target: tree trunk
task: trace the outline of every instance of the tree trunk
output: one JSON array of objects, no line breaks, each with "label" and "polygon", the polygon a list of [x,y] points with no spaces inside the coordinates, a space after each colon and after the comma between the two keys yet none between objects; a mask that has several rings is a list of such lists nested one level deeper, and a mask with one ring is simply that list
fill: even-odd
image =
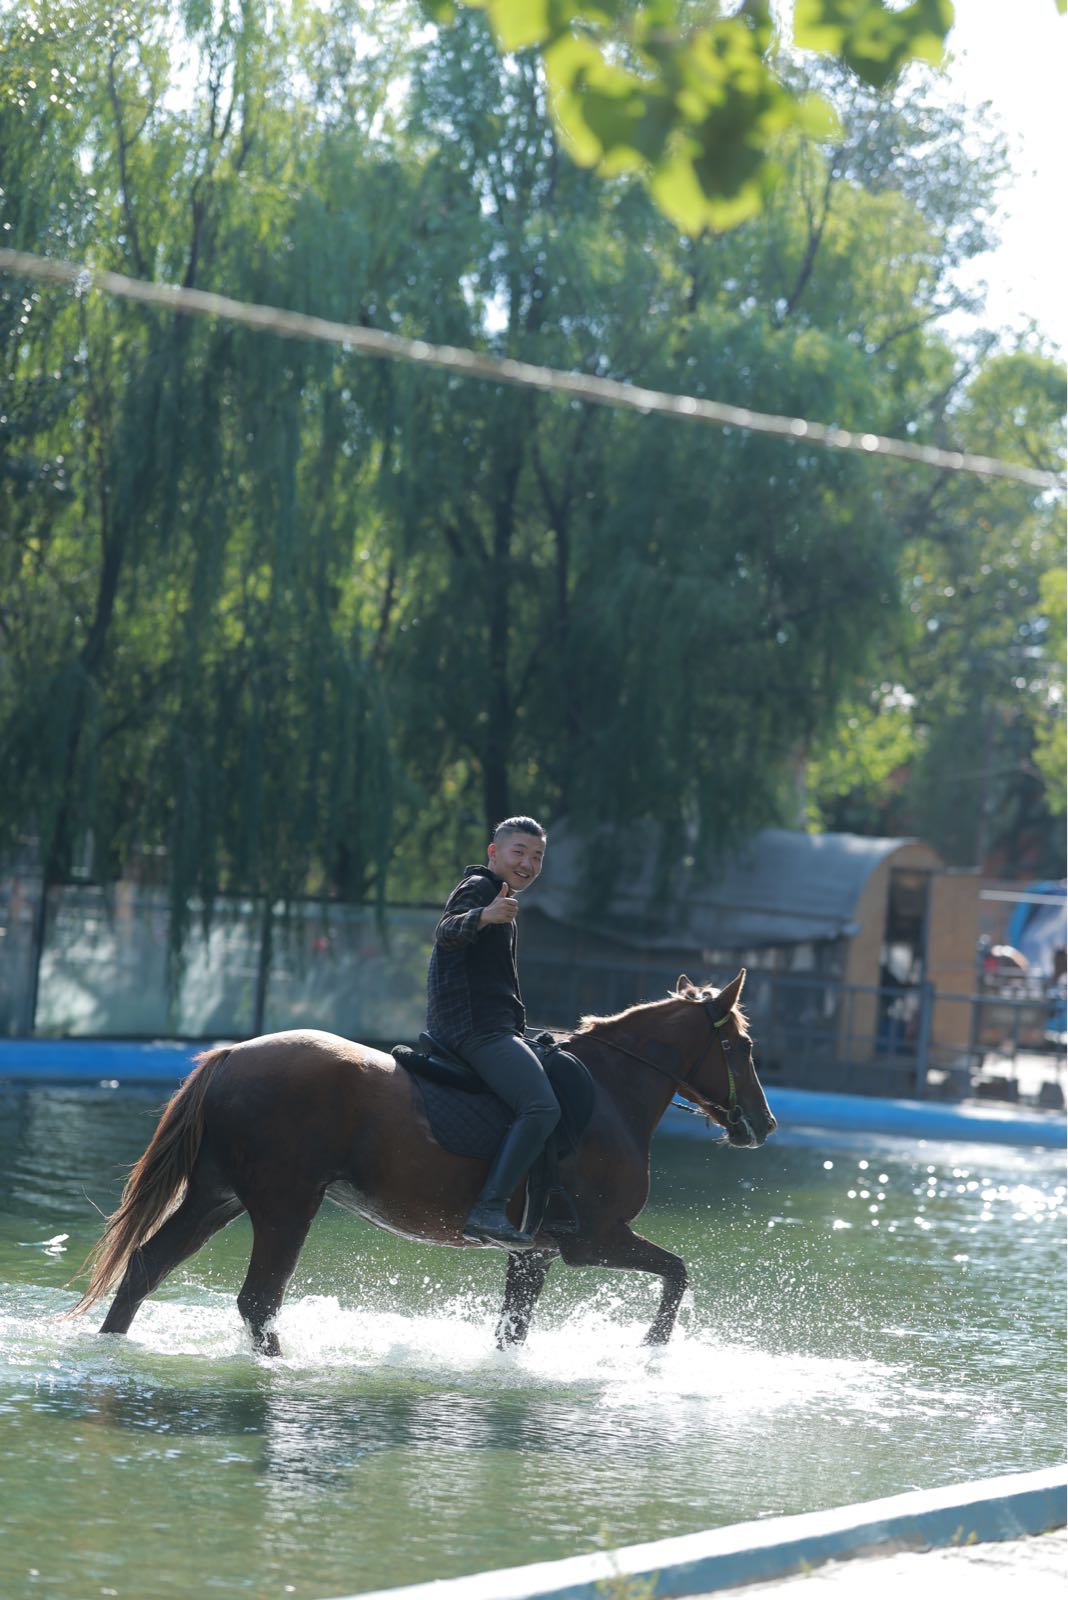
[{"label": "tree trunk", "polygon": [[261,916],[256,978],[253,1007],[252,1030],[255,1035],[263,1034],[273,948],[273,900],[268,893],[264,898]]},{"label": "tree trunk", "polygon": [[[509,774],[514,708],[510,681],[511,581],[512,544],[514,535],[516,494],[523,462],[522,432],[518,429],[510,458],[501,468],[501,482],[494,508],[493,542],[488,575],[488,671],[487,702],[488,726],[483,748],[483,802],[488,830],[511,814]],[[529,403],[520,405],[523,415],[529,411]]]},{"label": "tree trunk", "polygon": [[21,1036],[28,1037],[34,1035],[40,978],[40,968],[44,950],[47,915],[49,883],[42,863],[41,880],[34,911],[29,979],[24,997],[19,1029]]}]

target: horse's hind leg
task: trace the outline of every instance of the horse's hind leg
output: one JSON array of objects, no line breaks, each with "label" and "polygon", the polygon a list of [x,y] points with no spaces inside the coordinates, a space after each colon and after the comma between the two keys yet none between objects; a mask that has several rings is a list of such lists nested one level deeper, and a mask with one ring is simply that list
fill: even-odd
[{"label": "horse's hind leg", "polygon": [[270,1356],[281,1354],[277,1334],[267,1327],[279,1310],[312,1221],[322,1201],[323,1190],[301,1200],[287,1194],[284,1208],[276,1196],[268,1208],[250,1202],[248,1208],[253,1227],[253,1247],[249,1267],[238,1298],[238,1307],[259,1353]]},{"label": "horse's hind leg", "polygon": [[244,1208],[231,1191],[208,1182],[193,1173],[187,1193],[180,1206],[147,1241],[133,1252],[117,1292],[100,1329],[100,1333],[125,1333],[143,1301],[173,1268],[193,1254],[216,1232],[239,1215]]},{"label": "horse's hind leg", "polygon": [[497,1347],[502,1350],[524,1342],[528,1331],[530,1319],[544,1284],[548,1269],[558,1252],[529,1250],[509,1255],[504,1300],[496,1332]]}]

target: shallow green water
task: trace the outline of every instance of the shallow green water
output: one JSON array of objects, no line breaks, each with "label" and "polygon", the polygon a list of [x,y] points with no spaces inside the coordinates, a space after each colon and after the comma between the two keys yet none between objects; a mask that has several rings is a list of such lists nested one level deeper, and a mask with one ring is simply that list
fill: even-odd
[{"label": "shallow green water", "polygon": [[49,1597],[330,1596],[554,1557],[1057,1462],[1064,1452],[1064,1167],[1058,1153],[876,1141],[771,1144],[761,1152],[727,1152],[706,1139],[661,1138],[654,1152],[655,1188],[642,1230],[687,1257],[693,1280],[675,1341],[662,1353],[639,1347],[657,1298],[650,1280],[554,1267],[526,1350],[501,1356],[491,1342],[504,1265],[495,1253],[418,1249],[324,1207],[279,1320],[285,1358],[273,1364],[250,1354],[233,1302],[249,1249],[247,1225],[235,1222],[147,1302],[126,1340],[98,1339],[92,1323],[56,1320],[77,1296],[64,1284],[97,1235],[96,1205],[112,1207],[123,1171],[148,1141],[158,1094],[0,1089],[0,1595]]}]

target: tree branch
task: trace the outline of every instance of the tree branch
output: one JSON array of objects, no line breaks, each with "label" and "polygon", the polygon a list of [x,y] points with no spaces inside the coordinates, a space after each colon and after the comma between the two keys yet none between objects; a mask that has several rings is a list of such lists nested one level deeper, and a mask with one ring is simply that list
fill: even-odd
[{"label": "tree branch", "polygon": [[828,167],[821,200],[819,220],[815,221],[815,210],[807,194],[803,196],[809,225],[809,233],[806,247],[793,289],[787,298],[786,306],[781,318],[775,319],[780,326],[794,313],[811,278],[830,212],[833,189],[837,174],[833,162]]},{"label": "tree branch", "polygon": [[143,277],[148,275],[146,269],[130,192],[127,157],[130,146],[126,137],[123,111],[116,82],[114,69],[116,56],[113,50],[109,53],[107,69],[109,94],[113,111],[116,130],[121,202],[129,242],[137,275]]}]

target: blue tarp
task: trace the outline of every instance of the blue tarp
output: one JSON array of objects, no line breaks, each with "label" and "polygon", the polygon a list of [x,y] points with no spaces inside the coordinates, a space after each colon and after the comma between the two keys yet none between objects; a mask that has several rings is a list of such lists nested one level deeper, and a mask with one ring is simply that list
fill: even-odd
[{"label": "blue tarp", "polygon": [[1065,881],[1040,881],[1027,886],[1026,894],[1050,896],[1058,903],[1045,904],[1022,901],[1014,909],[1006,930],[1006,942],[1021,952],[1028,960],[1032,974],[1051,979],[1053,974],[1053,951],[1066,946],[1066,914],[1068,899]]}]

